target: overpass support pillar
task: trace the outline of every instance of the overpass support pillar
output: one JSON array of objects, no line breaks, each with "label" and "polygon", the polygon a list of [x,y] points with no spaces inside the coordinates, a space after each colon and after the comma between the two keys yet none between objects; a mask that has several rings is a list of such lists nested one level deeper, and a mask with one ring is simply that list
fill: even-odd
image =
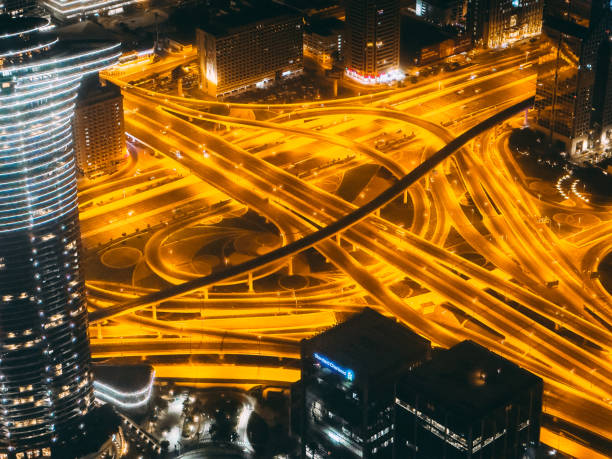
[{"label": "overpass support pillar", "polygon": [[98,339],[102,339],[102,328],[101,323],[98,323],[97,326],[97,333]]},{"label": "overpass support pillar", "polygon": [[289,257],[288,262],[288,274],[289,276],[293,275],[293,257]]},{"label": "overpass support pillar", "polygon": [[378,217],[380,217],[380,208],[377,208],[375,211],[375,215]]},{"label": "overpass support pillar", "polygon": [[340,232],[336,234],[336,238],[338,246],[339,245],[341,245],[341,239],[342,241],[341,234]]},{"label": "overpass support pillar", "polygon": [[208,300],[208,288],[205,288],[204,291],[204,299],[207,300]]},{"label": "overpass support pillar", "polygon": [[153,305],[152,306],[152,316],[153,320],[157,320],[157,305],[155,304]]},{"label": "overpass support pillar", "polygon": [[254,292],[253,285],[253,276],[252,272],[248,272],[248,291],[250,292]]},{"label": "overpass support pillar", "polygon": [[406,204],[408,199],[408,191],[406,190],[404,190],[403,197],[403,203]]}]

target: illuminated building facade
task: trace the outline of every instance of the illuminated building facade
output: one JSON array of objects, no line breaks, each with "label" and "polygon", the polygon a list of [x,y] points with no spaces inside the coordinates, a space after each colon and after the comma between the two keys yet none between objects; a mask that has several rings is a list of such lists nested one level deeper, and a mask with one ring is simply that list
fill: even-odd
[{"label": "illuminated building facade", "polygon": [[101,84],[97,76],[89,77],[82,85],[76,107],[73,128],[77,170],[88,178],[115,172],[121,162],[125,160],[126,154],[123,109],[123,99],[120,89],[111,83]]},{"label": "illuminated building facade", "polygon": [[550,139],[562,142],[571,155],[581,154],[601,140],[608,144],[612,135],[612,66],[610,62],[610,44],[612,25],[610,3],[606,0],[596,0],[592,2],[562,1],[551,0],[546,6],[543,33],[544,44],[551,52],[540,59],[535,102],[536,126],[547,134]]},{"label": "illuminated building facade", "polygon": [[464,341],[447,350],[436,354],[433,359],[405,375],[396,386],[396,446],[395,457],[404,459],[415,458],[433,459],[442,458],[454,459],[479,457],[484,458],[522,458],[528,448],[535,449],[539,443],[540,421],[542,406],[542,380],[536,376],[471,341]]},{"label": "illuminated building facade", "polygon": [[90,16],[99,15],[110,15],[122,13],[124,10],[124,6],[142,1],[140,0],[42,0],[42,4],[51,14],[55,19],[61,22],[76,21]]},{"label": "illuminated building facade", "polygon": [[0,19],[0,107],[0,306],[0,459],[45,456],[51,455],[53,448],[80,436],[83,416],[92,408],[93,392],[86,310],[79,257],[80,245],[74,153],[72,146],[72,117],[82,74],[95,72],[115,62],[119,54],[119,45],[63,41],[53,32],[42,32],[48,24],[47,20],[36,18],[9,18],[3,15]]},{"label": "illuminated building facade", "polygon": [[303,71],[303,18],[279,5],[270,5],[270,7],[244,10],[240,13],[221,18],[216,18],[214,23],[196,31],[196,40],[200,70],[201,88],[211,96],[222,96],[241,91],[255,85]]},{"label": "illuminated building facade", "polygon": [[467,3],[463,0],[416,0],[416,15],[425,20],[441,26],[450,25],[454,25],[465,26],[465,19]]},{"label": "illuminated building facade", "polygon": [[397,376],[429,359],[430,343],[394,320],[382,316],[369,308],[322,334],[301,342],[302,370],[301,389],[303,394],[301,415],[302,453],[304,458],[390,458],[393,450],[393,389]]},{"label": "illuminated building facade", "polygon": [[346,35],[347,39],[346,56],[346,72],[348,76],[362,83],[382,83],[398,79],[403,76],[399,69],[400,45],[400,0],[346,0]]},{"label": "illuminated building facade", "polygon": [[502,47],[519,40],[537,36],[541,33],[544,0],[468,0],[467,15],[467,32],[471,37],[474,43],[484,47],[493,48]]},{"label": "illuminated building facade", "polygon": [[328,69],[332,68],[334,61],[342,60],[344,27],[343,22],[333,18],[323,18],[325,19],[312,18],[306,26],[303,34],[304,55],[310,57],[322,67]]}]

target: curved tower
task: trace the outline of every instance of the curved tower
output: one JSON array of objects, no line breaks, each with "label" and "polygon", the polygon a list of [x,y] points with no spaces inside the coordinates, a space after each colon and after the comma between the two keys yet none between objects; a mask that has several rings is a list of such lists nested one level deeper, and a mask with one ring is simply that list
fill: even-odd
[{"label": "curved tower", "polygon": [[114,62],[119,54],[119,44],[80,42],[62,42],[55,33],[46,31],[49,21],[37,18],[10,18],[0,15],[0,458],[50,456],[54,444],[68,441],[78,435],[82,417],[90,408],[93,401],[92,376],[87,328],[87,318],[79,256],[80,244],[75,169],[71,123],[80,79],[85,74],[98,71]]}]

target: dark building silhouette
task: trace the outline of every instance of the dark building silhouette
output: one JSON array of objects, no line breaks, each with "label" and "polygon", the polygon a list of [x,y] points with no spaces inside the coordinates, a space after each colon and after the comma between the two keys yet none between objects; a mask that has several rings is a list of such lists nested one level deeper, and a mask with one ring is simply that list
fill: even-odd
[{"label": "dark building silhouette", "polygon": [[365,310],[321,334],[302,342],[301,350],[302,362],[302,378],[300,383],[302,395],[301,423],[303,458],[391,458],[393,446],[393,387],[399,375],[429,359],[430,343],[393,319],[387,318],[370,309]]},{"label": "dark building silhouette", "polygon": [[471,341],[464,341],[445,351],[441,351],[430,361],[408,373],[396,385],[395,445],[397,458],[448,459],[471,458],[520,459],[528,448],[535,449],[539,443],[540,421],[542,406],[542,380],[538,377]]}]

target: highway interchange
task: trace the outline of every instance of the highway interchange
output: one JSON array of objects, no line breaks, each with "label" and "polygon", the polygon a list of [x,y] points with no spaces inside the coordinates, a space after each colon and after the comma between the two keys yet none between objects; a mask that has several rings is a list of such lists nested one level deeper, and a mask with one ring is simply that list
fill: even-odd
[{"label": "highway interchange", "polygon": [[[508,131],[524,122],[522,113],[481,133],[383,206],[368,205],[382,192],[393,187],[460,134],[534,94],[537,44],[527,44],[502,54],[481,54],[471,66],[402,87],[346,99],[292,104],[228,104],[155,93],[129,84],[164,62],[108,73],[105,77],[123,87],[126,129],[130,137],[132,156],[122,171],[81,191],[83,245],[102,260],[133,254],[133,275],[127,281],[90,269],[88,287],[93,355],[99,358],[148,358],[162,377],[242,384],[291,382],[298,378],[299,340],[330,326],[347,314],[367,305],[394,316],[439,346],[447,347],[469,337],[545,379],[545,412],[608,439],[612,436],[611,296],[591,274],[610,248],[611,209],[536,191],[508,151]],[[359,211],[364,215],[312,244],[321,258],[312,263],[313,254],[289,250],[277,255]],[[227,256],[202,255],[198,250],[207,241],[231,237],[242,249]],[[338,186],[353,173],[370,165],[375,173],[358,182],[361,189],[351,200],[341,198]],[[545,430],[545,438],[568,451],[580,451],[582,445]],[[588,226],[552,224],[561,215],[582,215]],[[226,222],[252,219],[251,213],[266,221],[246,228]],[[135,238],[143,239],[141,250],[125,251]]]}]

